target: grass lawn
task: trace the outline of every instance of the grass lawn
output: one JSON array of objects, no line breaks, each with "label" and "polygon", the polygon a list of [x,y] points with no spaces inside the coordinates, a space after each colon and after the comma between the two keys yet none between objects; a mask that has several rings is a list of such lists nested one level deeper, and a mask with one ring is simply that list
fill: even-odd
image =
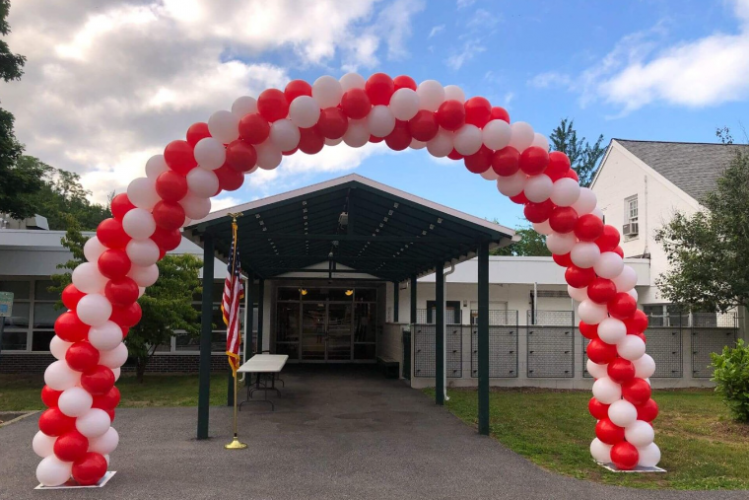
[{"label": "grass lawn", "polygon": [[[592,395],[586,391],[516,390],[494,390],[490,397],[490,434],[506,446],[547,470],[579,478],[615,485],[645,488],[703,489],[749,489],[749,426],[733,422],[721,400],[710,390],[656,390],[654,396],[661,412],[655,421],[656,441],[662,452],[661,466],[669,472],[662,474],[643,474],[611,473],[594,463],[588,451],[590,442],[594,437],[595,420],[588,414],[587,403]],[[449,410],[470,425],[477,425],[477,394],[475,390],[452,390],[448,392],[450,400],[447,404]],[[434,390],[427,390],[427,395],[434,396]]]}]

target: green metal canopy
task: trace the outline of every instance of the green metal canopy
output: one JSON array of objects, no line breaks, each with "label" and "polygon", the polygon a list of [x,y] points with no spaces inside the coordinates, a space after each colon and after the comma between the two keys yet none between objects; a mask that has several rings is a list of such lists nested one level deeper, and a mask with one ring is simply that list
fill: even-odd
[{"label": "green metal canopy", "polygon": [[429,274],[445,263],[455,263],[474,257],[480,242],[488,243],[490,248],[507,245],[518,238],[512,230],[396,189],[355,174],[346,176],[215,212],[185,228],[185,235],[201,245],[206,232],[212,231],[216,250],[225,256],[229,253],[231,241],[231,213],[241,212],[243,216],[238,219],[239,249],[243,270],[260,278],[278,278],[287,273],[309,273],[309,277],[318,277],[327,272],[327,278],[345,278],[349,274],[387,281],[402,281],[414,276]]}]

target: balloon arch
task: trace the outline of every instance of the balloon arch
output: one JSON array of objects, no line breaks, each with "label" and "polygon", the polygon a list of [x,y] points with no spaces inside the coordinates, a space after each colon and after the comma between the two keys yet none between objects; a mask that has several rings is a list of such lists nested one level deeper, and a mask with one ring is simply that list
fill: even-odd
[{"label": "balloon arch", "polygon": [[36,476],[43,485],[61,485],[71,478],[85,486],[103,478],[120,437],[111,425],[121,395],[114,385],[129,354],[123,340],[142,315],[137,299],[158,279],[157,261],[181,242],[180,228],[209,214],[213,195],[238,189],[253,171],[278,167],[283,157],[299,151],[311,155],[341,143],[356,148],[383,141],[393,150],[426,149],[431,156],[462,160],[468,171],[496,182],[499,192],[524,207],[524,215],[543,236],[555,262],[564,268],[570,296],[579,302],[580,333],[589,339],[587,369],[595,378],[588,410],[597,421],[590,450],[595,460],[626,470],[639,466],[655,466],[660,458],[651,423],[658,413],[648,378],[655,372],[654,361],[645,351],[647,316],[637,308],[636,272],[624,263],[618,230],[603,223],[594,192],[582,187],[564,152],[549,152],[548,140],[523,121],[511,123],[507,111],[482,97],[466,99],[462,90],[430,79],[417,85],[408,75],[393,78],[379,72],[366,79],[351,72],[338,79],[325,75],[311,84],[300,80],[291,81],[283,90],[267,89],[257,97],[239,97],[229,110],[215,111],[205,123],[195,123],[187,129],[186,140],[175,140],[145,164],[146,177],[137,178],[110,203],[113,217],[102,222],[83,250],[87,261],[72,271],[72,283],[62,292],[62,301],[69,310],[58,317],[50,349],[57,360],[46,369],[41,397],[48,409],[42,413],[32,449],[41,457]]}]

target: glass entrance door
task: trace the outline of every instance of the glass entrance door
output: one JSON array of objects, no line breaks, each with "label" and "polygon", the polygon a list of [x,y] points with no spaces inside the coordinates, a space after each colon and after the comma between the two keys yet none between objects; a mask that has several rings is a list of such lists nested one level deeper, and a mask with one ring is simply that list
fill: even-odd
[{"label": "glass entrance door", "polygon": [[325,354],[326,332],[326,302],[302,303],[302,333],[301,338],[302,342],[301,351],[301,356],[302,360],[315,361],[324,361],[326,358]]},{"label": "glass entrance door", "polygon": [[327,360],[332,361],[347,361],[351,360],[352,343],[352,303],[328,303],[327,326]]}]

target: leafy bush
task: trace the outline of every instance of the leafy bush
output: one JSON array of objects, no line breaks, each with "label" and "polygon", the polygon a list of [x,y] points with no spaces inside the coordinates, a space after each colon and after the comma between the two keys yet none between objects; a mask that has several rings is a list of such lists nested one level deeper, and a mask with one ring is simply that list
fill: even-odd
[{"label": "leafy bush", "polygon": [[712,380],[717,383],[716,391],[721,395],[736,420],[742,422],[749,422],[749,346],[745,346],[743,340],[739,340],[736,347],[725,346],[721,354],[712,353],[712,365],[714,371]]}]

